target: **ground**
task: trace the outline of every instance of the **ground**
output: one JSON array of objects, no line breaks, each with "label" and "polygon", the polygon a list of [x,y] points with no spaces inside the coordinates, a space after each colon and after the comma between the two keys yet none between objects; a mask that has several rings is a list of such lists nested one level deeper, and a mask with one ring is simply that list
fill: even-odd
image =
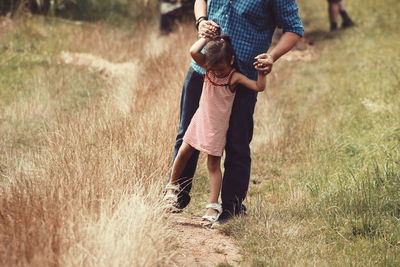
[{"label": "ground", "polygon": [[212,229],[203,226],[204,222],[200,217],[184,213],[182,214],[171,215],[172,223],[172,229],[175,234],[178,245],[173,261],[178,266],[214,266],[221,263],[227,263],[236,266],[240,263],[241,259],[238,248],[233,239],[223,234],[218,229]]}]

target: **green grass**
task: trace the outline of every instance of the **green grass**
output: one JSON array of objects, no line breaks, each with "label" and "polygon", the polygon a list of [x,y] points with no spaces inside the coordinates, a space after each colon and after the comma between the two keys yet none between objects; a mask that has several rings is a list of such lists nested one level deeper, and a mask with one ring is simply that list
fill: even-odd
[{"label": "green grass", "polygon": [[[395,266],[400,264],[400,77],[398,72],[400,59],[397,45],[400,41],[400,35],[396,29],[397,16],[400,6],[397,1],[385,1],[378,4],[373,1],[353,1],[348,3],[348,9],[357,23],[357,27],[336,33],[325,33],[328,27],[325,6],[317,1],[299,1],[306,20],[306,37],[315,43],[319,55],[312,62],[296,62],[292,67],[283,62],[274,71],[281,74],[271,90],[283,91],[278,96],[277,102],[282,104],[285,123],[294,130],[285,129],[285,137],[292,141],[287,149],[266,144],[264,148],[257,147],[253,156],[255,162],[253,176],[262,181],[260,185],[251,185],[248,201],[251,216],[231,222],[221,230],[233,234],[242,248],[246,261],[254,266],[315,265]],[[265,171],[275,165],[278,180],[272,171]],[[256,131],[256,135],[264,134]]]},{"label": "green grass", "polygon": [[115,26],[121,26],[122,23],[125,26],[132,26],[132,23],[139,21],[150,21],[158,15],[158,1],[152,0],[137,0],[133,1],[121,0],[88,0],[84,1],[68,1],[58,10],[57,15],[63,17],[76,20],[92,21],[104,21]]},{"label": "green grass", "polygon": [[[53,88],[49,88],[53,97],[62,94],[66,94],[65,100],[66,106],[71,106],[72,102],[77,103],[82,103],[85,94],[93,93],[99,87],[100,79],[95,79],[93,84],[93,77],[88,76],[88,72],[77,70],[63,68],[59,67],[55,59],[64,50],[68,51],[71,40],[65,39],[63,35],[72,28],[56,19],[49,19],[39,18],[37,19],[21,19],[16,22],[17,31],[10,31],[1,38],[0,43],[0,50],[2,54],[0,61],[0,71],[2,74],[0,77],[0,104],[7,105],[19,97],[29,96],[35,88],[35,83],[50,81],[62,81],[69,83],[70,90],[63,92],[57,92],[58,87],[53,84]],[[75,77],[69,81],[65,81],[65,77]]]},{"label": "green grass", "polygon": [[[71,20],[76,20],[90,22],[105,22],[116,27],[132,27],[132,24],[139,22],[144,22],[148,23],[158,17],[158,0],[137,0],[133,1],[123,0],[81,0],[77,1],[71,0],[58,0],[50,2],[56,3],[53,9],[52,5],[47,15],[50,16],[55,16]],[[10,15],[13,17],[19,17],[25,15],[24,1],[18,0],[3,0],[0,3],[0,16]]]}]

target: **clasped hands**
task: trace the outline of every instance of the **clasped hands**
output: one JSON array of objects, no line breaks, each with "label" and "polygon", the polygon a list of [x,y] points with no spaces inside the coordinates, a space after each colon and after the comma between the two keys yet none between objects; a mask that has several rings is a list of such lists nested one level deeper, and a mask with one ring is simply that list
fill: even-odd
[{"label": "clasped hands", "polygon": [[[253,64],[256,70],[263,73],[265,75],[271,72],[273,66],[274,60],[272,55],[268,53],[263,53],[253,58],[256,60]],[[211,38],[219,34],[220,30],[220,28],[218,24],[213,21],[209,20],[204,20],[200,22],[198,29],[198,37],[201,38]]]}]

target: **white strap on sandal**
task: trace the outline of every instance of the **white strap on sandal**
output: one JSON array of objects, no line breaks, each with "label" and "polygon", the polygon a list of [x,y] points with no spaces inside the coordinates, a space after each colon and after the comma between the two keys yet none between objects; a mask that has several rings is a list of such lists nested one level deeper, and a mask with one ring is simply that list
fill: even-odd
[{"label": "white strap on sandal", "polygon": [[214,222],[218,220],[219,217],[222,212],[222,208],[221,204],[217,203],[210,203],[206,205],[206,209],[213,209],[217,211],[218,213],[218,214],[214,216],[208,215],[201,216],[203,217],[201,218],[210,222]]},{"label": "white strap on sandal", "polygon": [[178,196],[175,194],[166,194],[163,199],[164,201],[171,200],[176,203],[178,200]]},{"label": "white strap on sandal", "polygon": [[180,190],[180,189],[179,185],[175,185],[168,183],[165,189],[166,190],[172,190],[176,192],[174,193],[168,193],[163,197],[164,201],[171,200],[176,203],[178,200],[178,193]]},{"label": "white strap on sandal", "polygon": [[176,185],[168,183],[169,184],[167,184],[165,189],[167,190],[171,190],[178,191],[179,193],[180,189],[179,185]]}]

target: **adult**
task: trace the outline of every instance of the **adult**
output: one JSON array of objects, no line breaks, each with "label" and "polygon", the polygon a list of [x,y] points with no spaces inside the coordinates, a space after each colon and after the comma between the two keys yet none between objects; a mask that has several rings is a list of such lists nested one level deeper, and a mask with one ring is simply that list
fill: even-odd
[{"label": "adult", "polygon": [[[218,32],[230,35],[235,54],[235,68],[252,80],[256,80],[257,71],[270,72],[275,61],[290,50],[302,36],[304,31],[295,0],[207,0],[196,0],[194,8],[199,35],[211,37]],[[231,114],[226,146],[225,148],[226,156],[224,164],[225,169],[221,193],[223,211],[218,221],[223,222],[245,211],[245,207],[242,203],[246,196],[249,184],[251,164],[250,145],[253,133],[253,114],[257,98],[257,93],[242,86],[238,86]],[[184,134],[194,114],[198,107],[204,78],[204,70],[193,61],[184,82],[181,99],[180,122],[175,147],[175,156],[181,145]],[[197,151],[190,159],[179,180],[181,191],[178,198],[178,208],[182,209],[187,206],[190,201],[190,192],[199,154]],[[267,54],[276,27],[283,29],[283,34],[275,47]]]},{"label": "adult", "polygon": [[345,28],[350,27],[355,25],[354,23],[345,9],[343,0],[328,0],[328,11],[330,23],[330,31],[334,31],[338,29],[338,24],[337,20],[339,13],[341,17],[343,22],[342,23],[342,27]]}]

